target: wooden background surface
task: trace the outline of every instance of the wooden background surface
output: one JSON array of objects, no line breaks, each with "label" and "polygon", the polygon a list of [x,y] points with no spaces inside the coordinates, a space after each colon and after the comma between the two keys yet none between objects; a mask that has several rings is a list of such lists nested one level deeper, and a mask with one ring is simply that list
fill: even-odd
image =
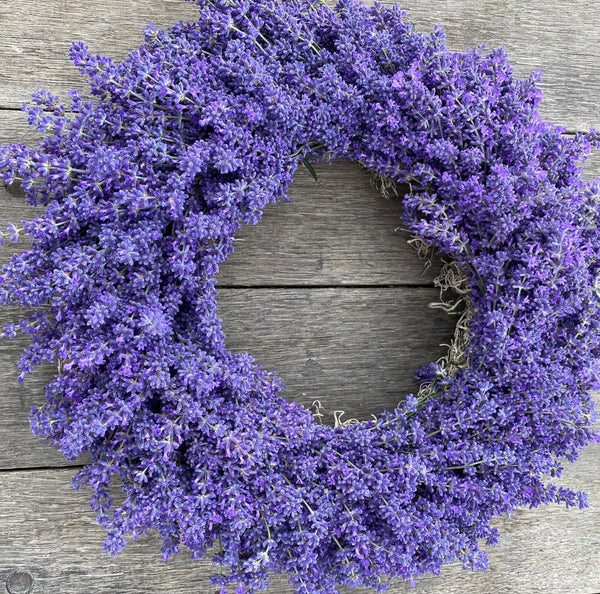
[{"label": "wooden background surface", "polygon": [[[231,349],[251,351],[266,367],[276,369],[287,384],[285,394],[308,405],[317,397],[329,411],[345,409],[348,415],[363,418],[385,406],[393,406],[412,386],[411,375],[420,364],[440,357],[452,331],[452,319],[426,305],[439,297],[431,284],[434,270],[426,274],[399,227],[400,202],[383,200],[370,186],[368,176],[353,163],[318,167],[319,181],[300,171],[291,191],[292,201],[268,208],[260,226],[242,231],[237,249],[219,276],[221,310]],[[0,344],[0,592],[96,593],[212,593],[206,574],[213,568],[208,561],[191,561],[185,552],[165,564],[160,559],[158,537],[150,536],[131,545],[114,560],[99,550],[104,533],[95,525],[85,492],[75,492],[69,484],[76,467],[28,432],[29,403],[41,401],[43,384],[51,377],[52,369],[43,369],[23,385],[17,385],[15,363],[24,342]],[[600,3],[576,1],[480,0],[407,0],[403,5],[419,30],[429,30],[437,21],[445,26],[450,47],[459,50],[470,44],[506,45],[517,74],[525,76],[535,67],[545,70],[543,116],[574,131],[600,125]],[[94,50],[121,59],[141,41],[140,29],[149,21],[165,26],[177,20],[195,18],[195,9],[181,0],[1,0],[0,11],[0,143],[36,140],[18,110],[34,88],[44,87],[64,95],[69,88],[83,88],[83,83],[66,57],[70,41],[84,38]],[[496,521],[504,538],[491,553],[488,573],[467,573],[452,565],[438,577],[423,576],[414,592],[422,594],[600,594],[600,447],[590,447],[566,474],[566,482],[589,493],[591,508],[581,512],[556,507],[519,511],[510,518]],[[0,226],[32,215],[20,196],[0,186]],[[269,592],[287,594],[293,592],[284,579],[275,579]],[[586,167],[590,175],[600,175],[600,159],[594,157]],[[411,592],[408,586],[399,582],[389,591],[395,594]],[[6,261],[12,249],[4,246],[0,261]]]}]

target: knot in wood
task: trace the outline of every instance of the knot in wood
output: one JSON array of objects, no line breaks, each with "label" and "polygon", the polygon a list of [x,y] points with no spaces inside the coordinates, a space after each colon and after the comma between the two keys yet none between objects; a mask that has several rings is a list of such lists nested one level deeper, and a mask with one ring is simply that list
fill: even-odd
[{"label": "knot in wood", "polygon": [[20,572],[15,572],[9,575],[6,582],[6,588],[9,594],[27,594],[32,591],[34,584],[34,580],[31,574],[18,571]]}]

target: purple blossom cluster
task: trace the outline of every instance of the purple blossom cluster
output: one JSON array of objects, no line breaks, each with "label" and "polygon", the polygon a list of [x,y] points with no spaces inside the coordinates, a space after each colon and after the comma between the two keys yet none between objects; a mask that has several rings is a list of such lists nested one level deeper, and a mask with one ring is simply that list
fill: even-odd
[{"label": "purple blossom cluster", "polygon": [[[540,118],[537,78],[515,79],[504,50],[450,52],[439,27],[430,34],[416,33],[399,8],[341,0],[333,10],[316,0],[198,0],[199,19],[163,30],[147,27],[144,44],[121,63],[91,53],[83,43],[72,44],[71,59],[89,80],[93,101],[71,91],[68,108],[46,90],[37,92],[26,109],[31,124],[46,134],[34,149],[20,144],[0,147],[0,169],[6,183],[20,182],[30,204],[46,206],[42,215],[2,234],[15,241],[26,232],[31,248],[12,257],[0,276],[0,303],[31,308],[3,330],[3,337],[27,332],[32,339],[20,362],[21,379],[43,361],[55,362],[59,371],[45,390],[45,404],[32,410],[32,427],[73,460],[84,451],[92,457],[73,482],[90,486],[98,522],[107,529],[106,551],[117,554],[127,541],[156,529],[162,536],[165,559],[185,545],[197,559],[216,545],[215,561],[227,568],[211,579],[225,591],[233,583],[238,594],[267,588],[270,573],[285,573],[299,593],[334,593],[339,585],[366,585],[382,591],[395,576],[408,580],[459,559],[466,568],[486,568],[487,560],[479,542],[497,543],[499,535],[489,520],[516,508],[554,502],[585,506],[584,494],[547,483],[595,437],[590,389],[599,388],[600,306],[600,184],[582,181],[581,163],[598,140],[596,132],[572,135]],[[351,159],[411,189],[404,197],[404,225],[429,245],[453,259],[468,275],[471,314],[465,366],[456,369],[434,363],[419,372],[427,397],[408,396],[401,406],[358,424],[335,428],[319,424],[307,409],[280,397],[281,381],[247,355],[228,352],[218,313],[215,275],[233,248],[233,237],[242,224],[257,223],[265,204],[284,198],[296,168],[306,160]]]}]

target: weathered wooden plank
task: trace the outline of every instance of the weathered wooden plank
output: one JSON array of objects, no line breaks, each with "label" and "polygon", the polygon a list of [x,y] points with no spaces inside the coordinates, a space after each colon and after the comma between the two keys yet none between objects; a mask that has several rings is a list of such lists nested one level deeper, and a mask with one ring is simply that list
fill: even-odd
[{"label": "weathered wooden plank", "polygon": [[[402,4],[419,30],[430,30],[438,22],[447,30],[449,47],[460,50],[470,45],[506,46],[516,71],[522,77],[541,67],[546,73],[542,86],[546,97],[541,111],[548,119],[574,130],[600,125],[600,107],[596,101],[600,88],[598,65],[600,61],[600,4],[581,0],[569,2],[515,0],[510,2],[467,0],[462,1],[446,0],[430,3],[408,0]],[[3,40],[0,50],[0,107],[18,107],[35,88],[44,87],[64,95],[69,88],[84,88],[84,83],[67,58],[68,47],[73,39],[85,39],[93,50],[121,59],[142,40],[140,30],[152,19],[161,27],[181,19],[195,19],[195,8],[182,0],[134,0],[124,3],[119,0],[90,0],[74,3],[63,0],[47,0],[42,11],[34,0],[5,0],[0,6],[0,30]]]},{"label": "weathered wooden plank", "polygon": [[[209,560],[191,561],[186,551],[166,563],[160,562],[160,540],[155,533],[131,543],[117,558],[110,558],[100,550],[104,532],[94,523],[86,491],[76,492],[69,485],[72,469],[0,473],[0,524],[2,531],[0,542],[0,583],[4,583],[15,572],[27,573],[34,580],[35,592],[50,594],[96,594],[112,592],[123,594],[152,594],[158,592],[185,594],[214,591],[206,578],[214,569]],[[392,594],[545,594],[593,594],[600,591],[600,548],[597,543],[600,525],[600,445],[589,448],[575,465],[567,470],[568,484],[589,490],[591,507],[585,511],[569,510],[556,506],[516,512],[511,519],[496,519],[503,537],[499,546],[490,551],[490,571],[483,573],[463,572],[457,564],[445,568],[440,576],[423,576],[415,589],[396,581],[388,592]],[[273,594],[292,594],[293,590],[282,576],[274,579],[269,591]],[[366,594],[373,590],[341,588],[342,594]]]},{"label": "weathered wooden plank", "polygon": [[33,126],[28,125],[27,120],[27,114],[20,109],[0,110],[0,144],[22,143],[31,147],[35,146],[36,141],[42,137],[42,133],[38,132]]},{"label": "weathered wooden plank", "polygon": [[[354,162],[339,161],[329,165],[315,165],[319,182],[314,181],[303,168],[299,170],[290,188],[290,201],[267,205],[259,225],[242,229],[238,234],[234,252],[222,267],[218,279],[221,286],[276,286],[294,284],[313,285],[398,285],[431,283],[440,270],[440,258],[436,256],[432,266],[426,268],[407,241],[412,237],[401,227],[402,201],[400,197],[385,199],[371,186],[369,173]],[[600,177],[600,151],[594,151],[583,167],[587,178]]]},{"label": "weathered wooden plank", "polygon": [[179,20],[193,20],[197,14],[197,8],[183,0],[132,0],[128,2],[117,0],[87,0],[73,3],[66,0],[48,0],[41,11],[39,4],[33,0],[4,0],[0,5],[0,32],[3,42],[0,48],[0,107],[20,107],[22,102],[28,100],[33,90],[43,87],[66,97],[66,91],[72,88],[85,89],[85,83],[77,70],[68,60],[68,51],[72,41],[79,40],[86,41],[94,52],[110,55],[116,60],[124,59],[129,51],[143,42],[142,29],[151,21],[158,26],[165,27]]},{"label": "weathered wooden plank", "polygon": [[[287,385],[282,394],[309,407],[315,399],[320,399],[329,416],[325,421],[333,423],[332,411],[343,409],[350,416],[364,419],[386,407],[394,407],[405,395],[416,388],[412,378],[418,367],[442,356],[446,349],[439,344],[450,342],[455,321],[442,311],[428,309],[428,303],[437,300],[438,294],[434,288],[398,289],[314,289],[260,290],[222,289],[219,298],[219,306],[228,338],[228,347],[235,351],[249,351],[266,368],[275,370]],[[0,344],[0,468],[16,468],[65,465],[66,461],[40,439],[36,439],[29,433],[28,420],[30,405],[43,402],[43,386],[51,380],[56,370],[49,364],[39,369],[21,384],[16,381],[17,371],[15,366],[27,339],[20,338]],[[0,325],[7,321],[7,312],[0,312]]]},{"label": "weathered wooden plank", "polygon": [[[0,346],[0,433],[0,469],[63,466],[82,463],[83,457],[75,462],[69,462],[57,450],[46,443],[43,438],[35,438],[30,430],[29,419],[31,404],[40,405],[44,399],[44,387],[54,376],[56,369],[49,364],[39,368],[23,383],[19,384],[17,380],[18,372],[16,365],[21,353],[19,346],[25,347],[27,343],[23,338],[17,338],[12,344],[3,342]],[[1,323],[6,323],[5,315]]]},{"label": "weathered wooden plank", "polygon": [[364,419],[384,408],[394,407],[408,393],[417,389],[412,379],[417,368],[442,356],[446,349],[438,345],[450,342],[456,321],[440,309],[428,309],[428,304],[439,297],[434,289],[333,289],[229,290],[221,293],[220,306],[229,349],[251,352],[264,368],[276,370],[286,385],[283,395],[309,406],[317,398],[328,411],[343,409],[351,416]]},{"label": "weathered wooden plank", "polygon": [[371,184],[369,173],[356,164],[347,161],[314,166],[319,179],[316,183],[304,169],[299,169],[290,188],[290,200],[267,205],[259,225],[245,228],[239,232],[234,252],[223,266],[218,278],[220,285],[228,286],[287,285],[291,284],[316,285],[379,285],[430,284],[439,271],[439,259],[428,269],[407,241],[412,236],[402,228],[402,200],[396,196],[385,200]]}]

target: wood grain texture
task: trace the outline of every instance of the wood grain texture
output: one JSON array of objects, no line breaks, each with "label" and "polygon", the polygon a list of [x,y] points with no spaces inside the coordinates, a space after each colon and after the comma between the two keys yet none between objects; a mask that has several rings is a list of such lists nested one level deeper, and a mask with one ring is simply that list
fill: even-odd
[{"label": "wood grain texture", "polygon": [[[541,111],[544,116],[573,130],[600,124],[600,106],[596,99],[600,90],[600,4],[596,2],[544,0],[535,2],[524,0],[437,0],[433,2],[406,0],[402,4],[417,29],[428,32],[438,22],[447,30],[449,47],[458,50],[482,43],[490,47],[505,45],[518,76],[527,76],[533,69],[543,68],[545,75],[542,86],[546,97]],[[34,89],[44,87],[64,95],[69,88],[84,88],[85,84],[67,57],[70,41],[84,39],[95,52],[108,54],[119,60],[143,40],[139,31],[151,20],[162,27],[179,20],[195,19],[195,7],[181,0],[87,0],[73,3],[66,0],[45,0],[42,10],[34,0],[4,0],[0,5],[0,33],[4,41],[0,46],[0,107],[20,107]]]},{"label": "wood grain texture", "polygon": [[407,393],[416,391],[417,387],[412,379],[417,368],[444,355],[447,349],[440,344],[448,344],[452,337],[455,321],[440,309],[428,309],[428,304],[438,299],[436,289],[396,289],[327,289],[227,290],[220,293],[220,307],[224,330],[228,336],[227,346],[235,351],[248,351],[266,368],[276,370],[287,386],[281,394],[308,407],[318,398],[326,411],[345,410],[348,416],[365,419],[385,408],[395,407]]},{"label": "wood grain texture", "polygon": [[223,266],[217,278],[221,286],[296,285],[380,285],[431,284],[440,267],[439,257],[428,269],[407,242],[412,236],[402,228],[402,199],[397,197],[386,199],[371,185],[369,173],[357,164],[346,161],[314,166],[318,179],[317,183],[303,168],[298,170],[290,189],[290,200],[266,205],[260,225],[243,228],[238,234],[234,252]]},{"label": "wood grain texture", "polygon": [[[115,559],[100,551],[104,533],[94,522],[86,491],[76,492],[69,486],[73,469],[37,471],[0,473],[0,585],[15,571],[28,572],[35,581],[34,593],[59,594],[155,594],[162,592],[171,594],[214,593],[207,576],[215,570],[209,560],[191,561],[186,551],[164,563],[160,560],[160,538],[153,533],[132,543]],[[518,511],[509,519],[499,519],[495,522],[503,536],[498,547],[489,551],[491,569],[484,573],[463,572],[457,564],[446,567],[440,576],[423,576],[414,590],[402,582],[394,582],[388,593],[400,594],[596,594],[600,581],[600,549],[597,545],[600,520],[600,445],[585,450],[580,460],[566,472],[566,483],[589,490],[591,507],[583,511],[567,510],[557,506]],[[283,577],[276,577],[269,590],[272,594],[292,594],[293,590]],[[341,588],[342,594],[366,594],[373,590]]]},{"label": "wood grain texture", "polygon": [[[27,341],[21,337],[13,341],[0,343],[0,470],[11,468],[45,467],[64,466],[81,463],[84,458],[75,462],[69,462],[60,453],[41,438],[35,438],[30,430],[29,419],[31,404],[41,405],[44,398],[44,387],[54,376],[56,368],[48,364],[39,368],[21,384],[17,381],[18,371],[16,364]],[[5,311],[0,318],[2,325],[8,320]]]}]

